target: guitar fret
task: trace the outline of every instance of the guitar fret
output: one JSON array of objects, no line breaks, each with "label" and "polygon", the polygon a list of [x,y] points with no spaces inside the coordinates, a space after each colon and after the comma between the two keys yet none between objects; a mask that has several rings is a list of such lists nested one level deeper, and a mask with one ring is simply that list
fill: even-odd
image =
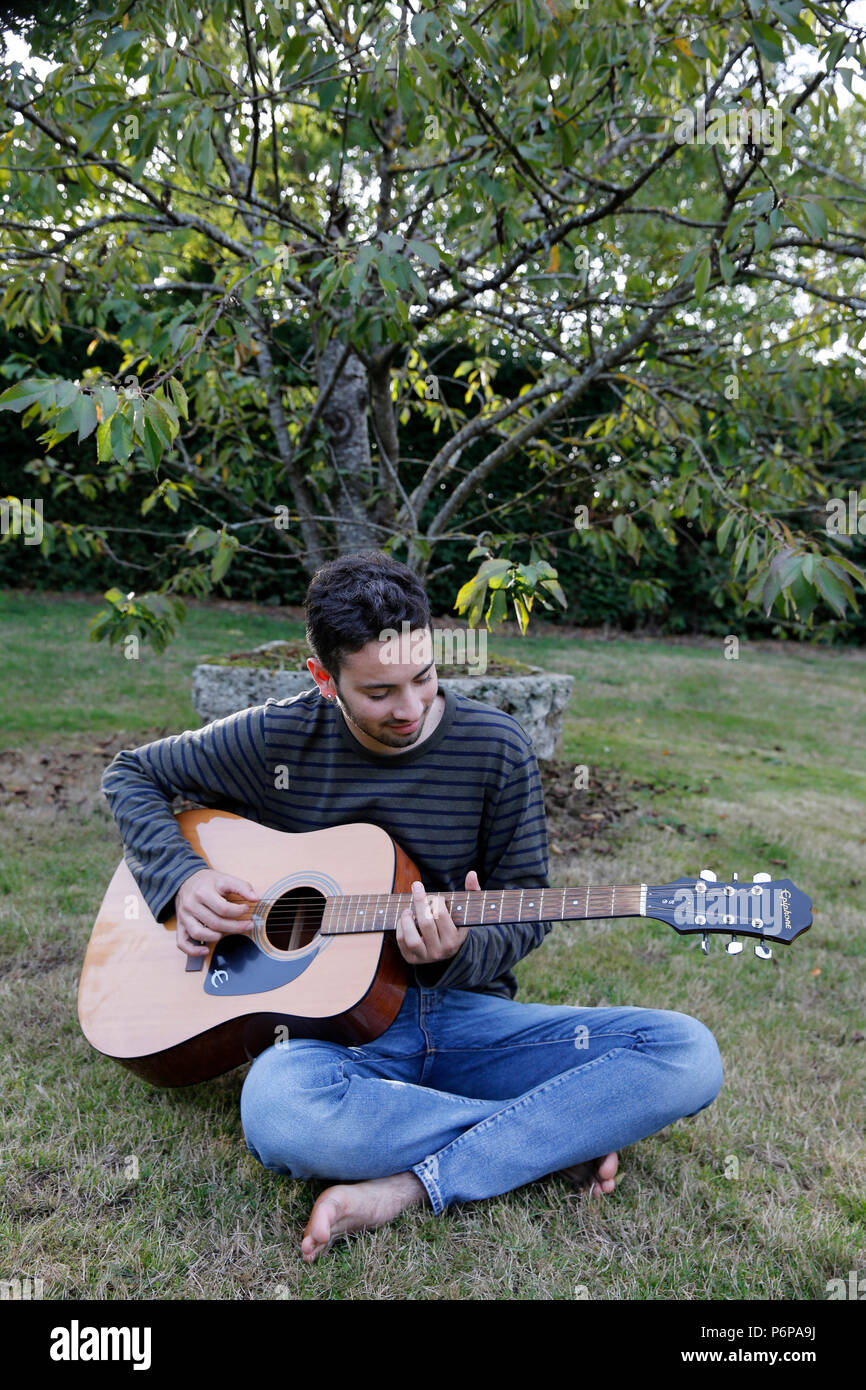
[{"label": "guitar fret", "polygon": [[[620,906],[616,897],[628,891],[620,885],[607,887],[587,885],[584,889],[583,912],[579,911],[579,889],[539,889],[537,898],[527,898],[528,889],[458,891],[442,894],[447,909],[456,923],[472,926],[492,921],[502,924],[551,918],[565,921],[577,918],[615,917],[619,914],[640,915],[640,905],[628,897]],[[412,905],[411,894],[386,893],[374,895],[338,895],[328,900],[324,908],[321,929],[325,935],[372,932],[396,929],[402,912]]]}]

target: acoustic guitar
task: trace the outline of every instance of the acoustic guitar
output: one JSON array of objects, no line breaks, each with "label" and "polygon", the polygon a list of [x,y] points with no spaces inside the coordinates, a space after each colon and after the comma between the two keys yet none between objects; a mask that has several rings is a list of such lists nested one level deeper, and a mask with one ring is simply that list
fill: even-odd
[{"label": "acoustic guitar", "polygon": [[[223,935],[206,956],[188,957],[177,949],[173,916],[161,924],[151,915],[125,861],[120,863],[105,895],[88,946],[79,985],[78,1008],[82,1030],[93,1047],[155,1083],[174,1087],[215,1077],[293,1036],[319,1037],[354,1046],[378,1037],[397,1016],[407,984],[409,967],[400,955],[394,934],[400,914],[411,902],[410,882],[422,878],[416,867],[384,829],[360,822],[303,834],[280,832],[227,812],[195,809],[177,816],[179,831],[211,868],[245,878],[257,892],[249,933]],[[758,873],[750,883],[721,883],[706,869],[696,878],[685,877],[656,888],[645,884],[440,892],[454,923],[484,931],[485,924],[646,917],[668,924],[681,934],[701,933],[705,952],[710,934],[730,935],[728,953],[742,952],[741,936],[757,938],[756,955],[768,960],[774,942],[789,944],[811,925],[811,901],[790,882]]]}]

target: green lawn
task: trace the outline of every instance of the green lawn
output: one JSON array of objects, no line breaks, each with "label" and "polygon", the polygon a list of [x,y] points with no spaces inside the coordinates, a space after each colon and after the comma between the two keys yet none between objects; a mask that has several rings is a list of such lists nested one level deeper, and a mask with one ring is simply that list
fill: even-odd
[{"label": "green lawn", "polygon": [[582,1200],[555,1177],[490,1201],[452,1209],[441,1218],[410,1211],[391,1227],[342,1242],[310,1269],[298,1259],[299,1238],[318,1188],[285,1180],[260,1168],[244,1147],[237,1108],[244,1070],[191,1089],[159,1091],[91,1050],[77,1027],[76,984],[95,911],[122,851],[98,783],[114,751],[195,724],[189,698],[191,667],[205,655],[302,632],[275,613],[194,607],[181,637],[163,657],[127,662],[119,650],[87,642],[86,621],[100,602],[10,594],[0,597],[3,705],[0,761],[0,1012],[4,1155],[0,1178],[0,1278],[40,1277],[49,1298],[572,1298],[582,1288],[594,1299],[824,1299],[827,1280],[866,1270],[864,911],[866,824],[866,654],[742,644],[738,661],[724,660],[722,641],[696,645],[536,636],[491,642],[492,649],[575,675],[562,756],[615,779],[633,810],[577,857],[552,856],[553,882],[662,882],[699,869],[789,877],[815,900],[814,928],[768,962],[726,955],[715,939],[710,957],[660,924],[630,920],[561,926],[519,969],[522,999],[592,1005],[628,1003],[694,1013],[716,1033],[725,1063],[726,1083],[714,1106],[625,1151],[616,1193],[601,1204]]}]

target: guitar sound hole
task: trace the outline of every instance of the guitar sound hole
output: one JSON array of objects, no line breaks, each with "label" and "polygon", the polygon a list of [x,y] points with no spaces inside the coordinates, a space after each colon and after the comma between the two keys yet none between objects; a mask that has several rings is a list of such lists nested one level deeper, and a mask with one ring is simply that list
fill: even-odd
[{"label": "guitar sound hole", "polygon": [[283,951],[297,951],[310,943],[320,929],[325,903],[324,895],[306,886],[299,886],[284,894],[273,903],[264,925],[265,934],[269,942],[276,948]]}]

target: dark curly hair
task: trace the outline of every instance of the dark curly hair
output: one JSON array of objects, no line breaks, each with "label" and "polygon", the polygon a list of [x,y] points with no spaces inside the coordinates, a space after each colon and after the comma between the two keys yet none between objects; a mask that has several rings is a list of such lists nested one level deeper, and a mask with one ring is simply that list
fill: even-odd
[{"label": "dark curly hair", "polygon": [[335,681],[345,657],[359,650],[372,640],[379,640],[384,629],[403,631],[401,624],[407,620],[411,631],[431,627],[429,600],[420,580],[406,565],[378,550],[365,550],[340,557],[321,566],[314,574],[305,597],[306,636],[311,652]]}]

